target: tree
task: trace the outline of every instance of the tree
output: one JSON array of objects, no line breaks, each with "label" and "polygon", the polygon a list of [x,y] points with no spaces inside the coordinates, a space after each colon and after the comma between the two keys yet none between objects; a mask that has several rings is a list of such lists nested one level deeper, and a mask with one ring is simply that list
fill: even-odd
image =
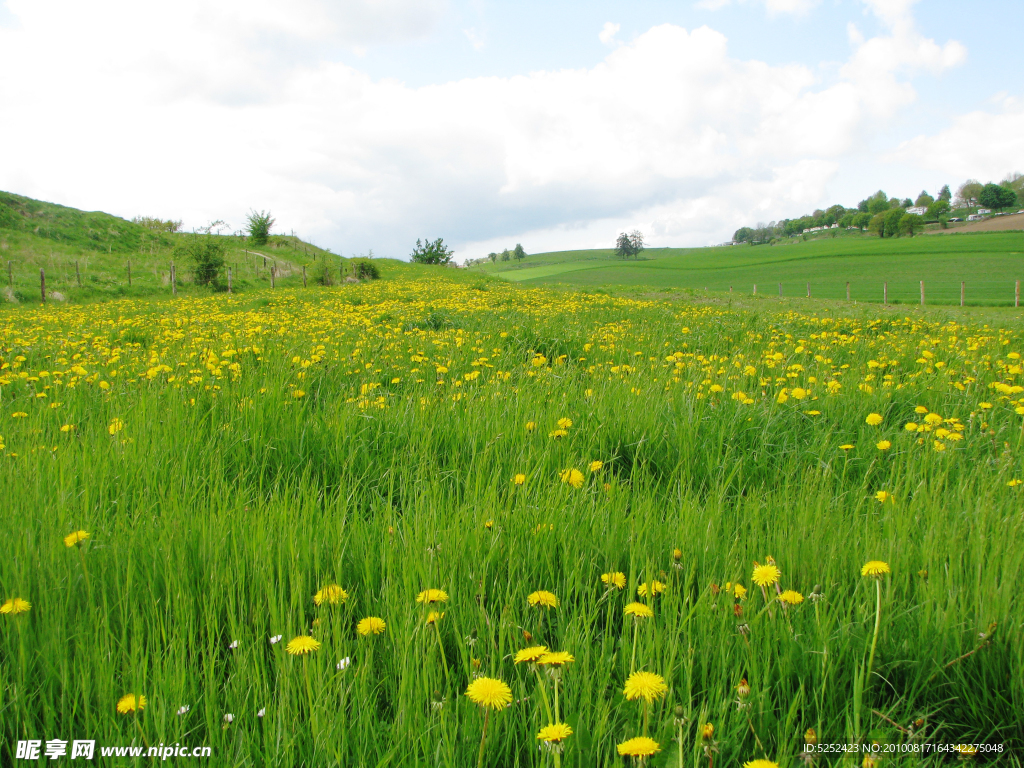
[{"label": "tree", "polygon": [[275,222],[269,211],[259,211],[251,210],[246,218],[247,220],[249,236],[254,245],[263,245],[267,243],[268,238],[271,229]]},{"label": "tree", "polygon": [[628,235],[634,258],[636,258],[644,249],[643,234],[638,230],[634,230]]},{"label": "tree", "polygon": [[738,243],[750,241],[752,239],[754,232],[750,227],[742,227],[736,231],[733,236],[733,241]]},{"label": "tree", "polygon": [[969,180],[960,186],[957,193],[955,202],[962,207],[972,207],[976,206],[979,200],[979,196],[983,188],[980,182],[976,180]]},{"label": "tree", "polygon": [[496,252],[492,252],[488,254],[488,258],[490,259],[492,263],[497,261],[498,255]]},{"label": "tree", "polygon": [[940,197],[940,198],[929,205],[926,214],[929,219],[936,219],[946,214],[951,210],[949,201]]},{"label": "tree", "polygon": [[949,185],[948,184],[943,186],[938,195],[938,200],[944,200],[948,202],[950,201],[952,197]]},{"label": "tree", "polygon": [[1011,190],[993,183],[989,183],[984,186],[978,196],[978,200],[983,207],[1000,210],[1017,204],[1017,195]]},{"label": "tree", "polygon": [[445,246],[442,238],[438,238],[434,241],[427,240],[422,244],[420,239],[417,239],[416,246],[411,254],[412,262],[424,264],[445,265],[450,263],[454,254],[452,250]]},{"label": "tree", "polygon": [[877,213],[872,216],[869,222],[868,229],[871,233],[876,234],[881,238],[885,238],[885,213]]},{"label": "tree", "polygon": [[924,207],[926,208],[934,202],[934,198],[925,191],[923,190],[917,198],[914,205],[918,207]]},{"label": "tree", "polygon": [[632,246],[629,237],[626,233],[620,233],[617,238],[615,251],[617,256],[621,258],[629,258],[632,254]]},{"label": "tree", "polygon": [[506,247],[500,254],[501,261],[506,262],[510,261],[511,257],[510,251]]},{"label": "tree", "polygon": [[874,195],[864,200],[858,205],[858,209],[873,215],[889,209],[889,201],[885,192],[880,190]]},{"label": "tree", "polygon": [[900,233],[900,222],[902,217],[906,215],[902,207],[898,207],[889,210],[884,215],[884,221],[885,237],[897,237]]},{"label": "tree", "polygon": [[901,202],[901,206],[905,209],[913,206],[913,202],[910,198],[906,198]]},{"label": "tree", "polygon": [[864,229],[868,227],[872,219],[872,214],[865,212],[857,213],[853,218],[852,225],[857,227],[863,231]]},{"label": "tree", "polygon": [[513,257],[517,260],[524,260],[527,254],[521,244],[517,243],[513,251]]},{"label": "tree", "polygon": [[217,286],[220,273],[225,264],[224,254],[225,250],[222,241],[216,236],[205,234],[193,233],[175,247],[175,254],[192,262],[191,271],[195,285],[211,286]]},{"label": "tree", "polygon": [[923,226],[923,218],[915,214],[904,213],[901,217],[898,223],[898,228],[899,234],[905,234],[913,237],[916,232],[920,231]]}]

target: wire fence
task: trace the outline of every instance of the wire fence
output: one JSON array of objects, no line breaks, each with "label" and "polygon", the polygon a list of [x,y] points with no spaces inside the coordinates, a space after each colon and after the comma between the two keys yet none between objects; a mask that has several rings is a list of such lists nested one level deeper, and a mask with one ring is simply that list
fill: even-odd
[{"label": "wire fence", "polygon": [[807,298],[846,300],[867,303],[902,305],[1007,306],[1020,307],[1020,280],[1008,279],[1004,280],[975,280],[971,281],[927,280],[910,281],[842,280],[764,282],[744,285],[721,282],[707,284],[704,290],[764,297]]}]

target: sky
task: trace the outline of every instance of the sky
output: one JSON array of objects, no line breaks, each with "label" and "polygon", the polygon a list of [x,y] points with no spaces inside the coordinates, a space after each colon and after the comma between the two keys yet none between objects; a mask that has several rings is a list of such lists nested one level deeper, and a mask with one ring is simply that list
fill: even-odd
[{"label": "sky", "polygon": [[521,243],[528,252],[613,246],[618,232],[640,229],[649,246],[700,246],[727,241],[738,227],[795,217],[838,202],[851,207],[880,188],[901,199],[973,178],[994,182],[1024,169],[1024,107],[1015,33],[1024,27],[1024,3],[1014,0],[768,0],[496,1],[477,0],[0,0],[0,189],[79,208],[183,220],[186,230],[220,219],[241,230],[250,210],[271,210],[279,233],[295,233],[338,254],[407,258],[417,239],[443,237],[460,262]]}]

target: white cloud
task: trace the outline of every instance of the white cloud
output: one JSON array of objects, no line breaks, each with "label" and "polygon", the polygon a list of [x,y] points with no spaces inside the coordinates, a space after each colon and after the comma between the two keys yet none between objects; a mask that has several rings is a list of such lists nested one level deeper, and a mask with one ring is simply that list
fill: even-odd
[{"label": "white cloud", "polygon": [[485,47],[486,39],[485,35],[474,28],[463,29],[463,33],[467,38],[474,49],[475,50],[480,51]]},{"label": "white cloud", "polygon": [[1024,170],[1024,105],[1018,99],[1008,98],[1003,100],[1003,110],[998,113],[976,111],[956,118],[950,127],[932,135],[922,135],[902,144],[891,156],[891,161],[910,162],[923,167],[944,172],[952,178],[979,178],[984,182],[1002,180],[1008,173]]},{"label": "white cloud", "polygon": [[[805,14],[819,4],[820,0],[734,0],[739,4],[744,4],[748,2],[762,3],[769,14],[774,15],[785,13],[800,15]],[[695,4],[696,8],[707,10],[717,10],[732,4],[733,0],[699,0]]]},{"label": "white cloud", "polygon": [[[898,74],[947,67],[957,56],[908,29],[860,42],[837,81],[824,84],[810,68],[737,59],[728,53],[726,37],[706,27],[690,30],[667,24],[652,28],[590,68],[468,79],[417,88],[371,77],[319,54],[335,34],[352,46],[424,34],[443,6],[410,0],[337,4],[304,0],[283,16],[275,3],[255,1],[243,22],[199,2],[81,5],[77,0],[15,1],[11,6],[21,26],[0,31],[0,145],[15,148],[0,165],[0,188],[87,208],[179,218],[194,226],[220,217],[239,227],[248,208],[271,208],[284,230],[293,229],[335,249],[405,256],[416,237],[441,235],[461,248],[459,256],[479,255],[462,246],[532,233],[526,249],[538,250],[574,236],[596,245],[637,222],[658,242],[722,241],[741,221],[775,218],[819,203],[840,159],[863,148],[862,138],[914,95]],[[389,28],[379,9],[408,10],[400,29]]]},{"label": "white cloud", "polygon": [[613,45],[617,42],[615,38],[620,29],[620,24],[611,22],[606,22],[599,34],[599,40],[606,45]]}]

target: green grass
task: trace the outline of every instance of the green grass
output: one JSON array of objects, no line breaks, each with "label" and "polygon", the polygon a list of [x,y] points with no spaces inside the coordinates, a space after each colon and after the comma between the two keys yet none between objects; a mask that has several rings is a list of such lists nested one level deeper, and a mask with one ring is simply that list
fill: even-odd
[{"label": "green grass", "polygon": [[[644,730],[642,708],[621,695],[631,664],[664,676],[670,691],[650,709],[650,732],[662,750],[648,766],[707,766],[699,725],[714,723],[717,767],[764,757],[795,767],[809,726],[825,744],[873,739],[885,745],[972,742],[1004,746],[997,765],[1021,766],[1024,680],[1021,489],[1007,484],[1024,476],[1017,353],[1024,352],[1019,321],[984,326],[971,311],[909,316],[862,307],[729,307],[720,302],[659,301],[525,288],[458,271],[397,266],[379,282],[334,288],[10,308],[0,315],[0,524],[4,530],[0,598],[25,597],[32,610],[0,617],[0,759],[10,765],[18,738],[91,738],[103,745],[209,744],[215,766],[475,766],[484,716],[462,693],[476,672],[505,680],[517,703],[489,718],[485,766],[551,766],[534,736],[548,722],[537,676],[511,658],[523,646],[540,643],[574,654],[560,685],[560,711],[574,730],[560,761],[565,767],[626,766],[615,745]],[[782,570],[781,585],[808,598],[788,611],[751,583],[752,564],[771,555]],[[886,560],[893,572],[881,582],[881,628],[871,675],[865,673],[875,621],[875,583],[859,574],[870,559]],[[656,579],[668,584],[639,628],[622,615],[638,584]],[[919,404],[952,420],[960,442],[907,432],[905,422],[924,423]],[[426,587],[451,595],[435,631],[414,599]],[[302,659],[283,652],[287,640],[313,629],[323,647]],[[344,605],[315,607],[312,596],[331,581],[349,591]],[[148,696],[139,718],[116,714],[117,699],[130,691]],[[388,622],[384,636],[359,639],[355,622],[372,614]],[[555,592],[561,604],[549,612],[527,606],[528,593]],[[884,765],[941,765],[946,757],[910,755]],[[63,546],[62,537],[81,528],[92,534],[80,552]],[[600,573],[624,572],[627,590],[604,590]],[[750,589],[742,602],[723,592],[728,581]],[[578,490],[559,480],[572,467],[583,474]],[[562,417],[573,421],[561,440],[548,436]],[[739,707],[736,687],[744,677],[752,690]]]},{"label": "green grass", "polygon": [[888,299],[895,303],[920,303],[920,280],[925,282],[926,303],[959,305],[961,281],[965,282],[965,303],[972,305],[1013,305],[1016,280],[1024,279],[1024,233],[992,233],[889,239],[851,235],[798,241],[775,246],[742,246],[690,249],[652,249],[643,253],[647,260],[619,261],[610,250],[574,251],[532,255],[522,262],[493,264],[474,268],[517,282],[591,288],[617,286],[690,289],[718,293],[752,294],[755,284],[759,295],[779,296],[779,283],[784,297],[805,297],[809,283],[812,297],[845,300],[848,281],[851,300],[882,303],[884,283],[888,283]]}]

